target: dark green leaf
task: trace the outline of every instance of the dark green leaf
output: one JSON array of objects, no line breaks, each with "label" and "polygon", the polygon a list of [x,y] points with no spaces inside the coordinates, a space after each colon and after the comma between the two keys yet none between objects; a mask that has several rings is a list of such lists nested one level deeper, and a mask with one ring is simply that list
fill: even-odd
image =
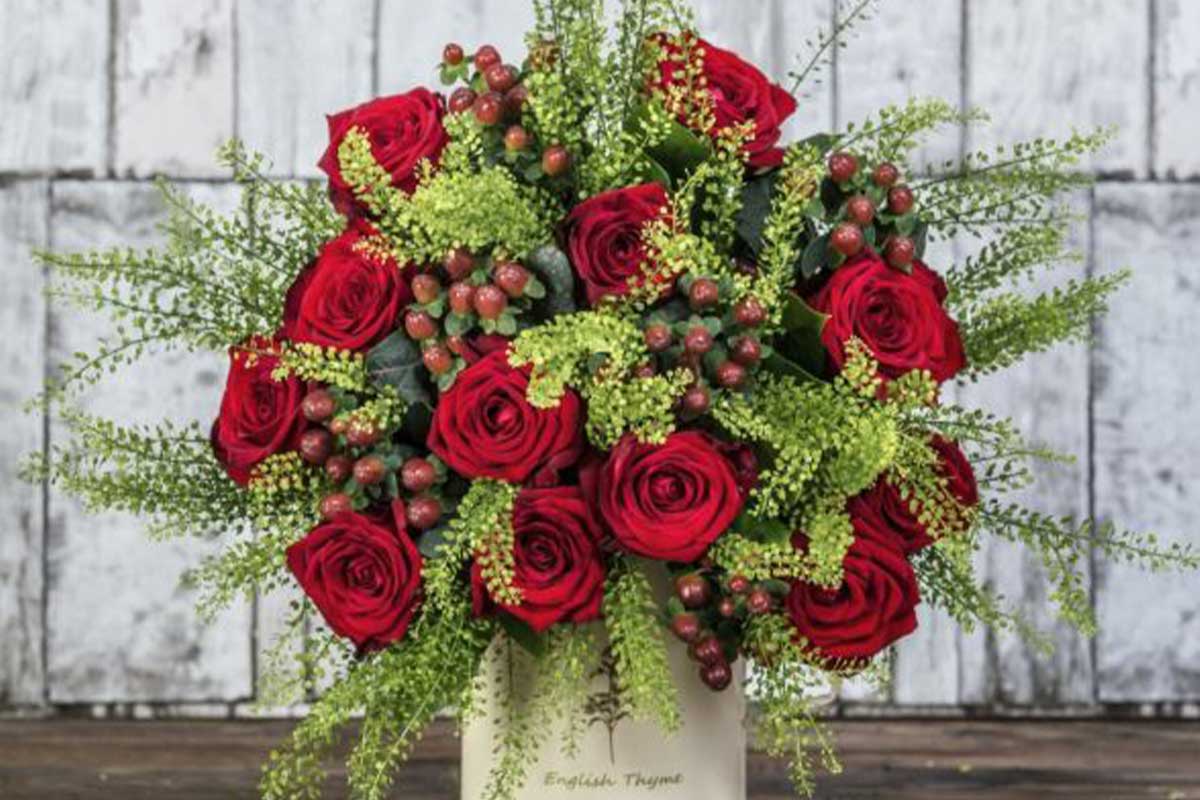
[{"label": "dark green leaf", "polygon": [[498,617],[501,626],[510,638],[531,654],[538,657],[542,656],[546,651],[546,643],[543,637],[522,621],[506,613],[500,613]]},{"label": "dark green leaf", "polygon": [[929,227],[927,223],[923,222],[919,222],[916,226],[911,236],[915,245],[915,256],[919,259],[923,259],[927,244]]},{"label": "dark green leaf", "polygon": [[670,174],[664,166],[648,154],[644,154],[637,166],[635,172],[638,178],[644,182],[657,182],[669,191],[672,187],[672,182]]},{"label": "dark green leaf", "polygon": [[798,145],[803,146],[811,146],[817,149],[823,153],[828,152],[836,141],[837,137],[829,133],[818,133],[809,136],[799,142]]},{"label": "dark green leaf", "polygon": [[773,374],[789,376],[802,381],[822,382],[820,378],[776,351],[762,361],[762,368]]},{"label": "dark green leaf", "polygon": [[420,348],[399,329],[369,351],[366,358],[366,367],[372,383],[393,387],[406,403],[430,403],[432,398],[425,381],[425,377]]},{"label": "dark green leaf", "polygon": [[568,258],[559,248],[552,244],[547,244],[537,249],[526,259],[526,263],[546,286],[547,296],[539,303],[550,316],[572,312],[577,308],[574,299],[574,278]]},{"label": "dark green leaf", "polygon": [[417,544],[419,552],[426,558],[436,558],[438,555],[438,548],[447,541],[445,535],[448,528],[448,523],[442,523],[420,535],[420,538]]},{"label": "dark green leaf", "polygon": [[762,236],[766,218],[770,211],[772,197],[779,172],[772,172],[749,181],[742,190],[742,204],[737,216],[737,233],[757,257],[763,246]]},{"label": "dark green leaf", "polygon": [[813,309],[801,298],[793,293],[785,303],[782,322],[785,331],[774,344],[778,352],[810,374],[819,375],[824,373],[826,360],[826,351],[821,339],[821,333],[828,317]]},{"label": "dark green leaf", "polygon": [[825,234],[809,242],[802,255],[800,266],[801,275],[806,279],[814,276],[822,267],[828,263],[829,247],[829,234]]},{"label": "dark green leaf", "polygon": [[[711,155],[711,146],[709,140],[694,133],[676,120],[672,120],[669,125],[668,132],[663,140],[647,151],[650,156],[666,169],[670,175],[677,178],[684,175]],[[643,104],[632,119],[635,126],[641,120],[645,119],[648,113],[647,108]]]},{"label": "dark green leaf", "polygon": [[915,215],[910,213],[896,219],[895,224],[897,232],[903,236],[910,236],[916,227],[917,219]]}]

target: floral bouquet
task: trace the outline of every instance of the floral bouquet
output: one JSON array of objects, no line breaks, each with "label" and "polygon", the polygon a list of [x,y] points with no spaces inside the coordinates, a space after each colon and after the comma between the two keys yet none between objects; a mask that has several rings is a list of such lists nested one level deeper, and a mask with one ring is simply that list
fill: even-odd
[{"label": "floral bouquet", "polygon": [[[232,142],[219,155],[245,189],[243,207],[224,217],[164,185],[172,212],[163,249],[43,256],[61,295],[115,317],[119,335],[65,366],[48,399],[74,436],[29,466],[90,505],[148,514],[160,535],[227,535],[227,549],[193,572],[209,612],[245,594],[299,585],[291,636],[309,640],[299,664],[287,665],[288,637],[280,642],[271,698],[321,688],[321,697],[266,768],[260,790],[270,799],[320,796],[323,760],[342,726],[363,715],[348,774],[355,797],[380,798],[423,726],[443,709],[472,717],[489,664],[518,659],[533,689],[508,692],[487,797],[515,797],[551,721],[565,721],[565,746],[596,712],[678,728],[681,715],[667,650],[684,641],[698,682],[725,691],[741,658],[754,662],[755,733],[767,752],[789,756],[798,790],[811,793],[814,767],[837,768],[813,700],[814,688],[849,674],[881,675],[887,649],[916,628],[918,602],[934,603],[967,627],[976,623],[1037,635],[972,576],[972,556],[986,535],[1020,541],[1044,558],[1064,617],[1087,631],[1093,625],[1077,566],[1092,547],[1157,568],[1197,565],[1195,552],[1086,522],[1046,517],[1003,499],[1028,481],[1030,461],[1058,457],[1024,441],[1009,421],[945,402],[945,382],[975,379],[1061,341],[1080,338],[1125,275],[1085,279],[1036,296],[1014,289],[1040,267],[1061,261],[1069,214],[1056,199],[1087,182],[1071,165],[1107,140],[1106,131],[980,152],[916,175],[909,154],[937,129],[983,119],[936,100],[886,108],[860,125],[783,144],[783,125],[804,115],[796,97],[865,2],[844,16],[785,90],[736,55],[702,38],[679,0],[626,0],[607,29],[602,0],[534,0],[538,19],[519,67],[491,47],[446,46],[439,72],[449,96],[419,87],[331,115],[320,187],[266,179],[261,159]],[[127,427],[80,412],[70,401],[104,373],[157,347],[228,350],[230,369],[218,417],[211,427]],[[963,233],[987,237],[987,245],[951,268],[927,263],[927,244]],[[599,698],[591,691],[598,671],[611,689]]]}]

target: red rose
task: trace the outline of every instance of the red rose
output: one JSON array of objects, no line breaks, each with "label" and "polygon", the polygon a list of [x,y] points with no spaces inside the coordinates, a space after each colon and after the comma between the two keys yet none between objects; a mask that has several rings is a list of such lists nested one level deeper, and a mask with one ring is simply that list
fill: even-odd
[{"label": "red rose", "polygon": [[745,474],[723,454],[720,442],[700,430],[672,433],[663,445],[644,444],[628,433],[616,444],[603,463],[588,464],[581,472],[581,481],[603,522],[623,549],[636,554],[665,561],[692,562],[699,558],[739,515],[745,500]]},{"label": "red rose", "polygon": [[380,518],[352,512],[346,513],[316,527],[287,550],[288,567],[336,635],[351,639],[360,651],[374,651],[403,638],[420,602],[422,557],[405,530],[403,503],[396,501],[389,517]]},{"label": "red rose", "polygon": [[288,291],[284,311],[283,336],[289,340],[354,351],[364,351],[381,341],[394,331],[403,309],[413,298],[404,274],[393,260],[364,250],[365,230],[353,226],[324,246],[314,262],[299,275]]},{"label": "red rose", "polygon": [[350,216],[363,212],[349,185],[342,176],[338,159],[338,149],[346,134],[354,127],[363,128],[369,136],[372,152],[376,160],[392,177],[392,185],[410,193],[417,185],[416,167],[423,158],[436,163],[448,141],[448,136],[442,122],[445,111],[443,99],[425,88],[417,88],[409,92],[375,99],[353,108],[328,117],[329,145],[317,166],[329,176],[331,200],[339,211]]},{"label": "red rose", "polygon": [[[695,47],[702,49],[703,71],[712,100],[715,122],[708,134],[714,137],[722,130],[750,121],[754,122],[754,135],[744,146],[749,166],[756,169],[778,167],[783,161],[783,149],[777,146],[785,120],[794,113],[797,107],[796,101],[786,90],[770,81],[761,71],[732,52],[718,47],[698,37],[694,42]],[[680,82],[682,63],[671,58],[660,62],[661,84],[669,86]]]},{"label": "red rose", "polygon": [[952,440],[935,435],[929,444],[941,456],[939,474],[946,479],[949,492],[966,508],[972,508],[979,504],[978,487],[973,469],[957,443]]},{"label": "red rose", "polygon": [[820,335],[833,364],[840,370],[846,361],[845,344],[853,336],[864,342],[878,362],[880,375],[888,380],[915,369],[927,369],[938,382],[947,381],[965,367],[966,360],[957,324],[944,310],[942,303],[946,295],[946,286],[939,276],[919,261],[913,262],[911,275],[890,267],[873,252],[868,252],[835,270],[829,281],[808,301],[813,308],[830,316]]},{"label": "red rose", "polygon": [[436,407],[426,445],[453,470],[466,478],[492,477],[515,484],[532,480],[541,486],[556,482],[558,471],[574,464],[583,451],[583,401],[573,392],[567,390],[557,407],[542,409],[532,406],[526,398],[529,368],[517,369],[508,364],[506,348],[488,353],[460,373],[449,391],[442,394]]},{"label": "red rose", "polygon": [[[915,606],[920,601],[916,575],[902,550],[898,535],[882,526],[875,517],[852,517],[855,539],[844,560],[844,581],[837,590],[795,580],[785,601],[785,609],[800,636],[820,657],[831,660],[857,660],[870,658],[916,628]],[[807,545],[801,536],[795,542],[800,547]]]},{"label": "red rose", "polygon": [[620,296],[628,293],[631,279],[636,280],[641,274],[646,255],[642,237],[644,225],[665,213],[669,200],[663,188],[657,182],[632,187],[611,190],[592,197],[577,205],[566,218],[565,225],[568,254],[578,276],[584,284],[588,303],[595,306],[604,296]]},{"label": "red rose", "polygon": [[211,440],[215,456],[232,479],[243,486],[249,482],[253,469],[271,455],[295,449],[306,426],[300,409],[305,387],[296,377],[290,376],[282,381],[273,380],[271,373],[278,365],[274,341],[259,338],[251,341],[247,346],[230,348],[231,366],[218,416],[211,430]]},{"label": "red rose", "polygon": [[[514,586],[520,590],[522,599],[518,605],[501,605],[502,609],[540,632],[559,622],[582,623],[600,618],[606,570],[599,546],[600,535],[582,493],[577,486],[522,490],[516,500],[513,511],[514,543]],[[480,564],[474,563],[471,576],[475,614],[485,614],[493,605],[486,588]]]}]

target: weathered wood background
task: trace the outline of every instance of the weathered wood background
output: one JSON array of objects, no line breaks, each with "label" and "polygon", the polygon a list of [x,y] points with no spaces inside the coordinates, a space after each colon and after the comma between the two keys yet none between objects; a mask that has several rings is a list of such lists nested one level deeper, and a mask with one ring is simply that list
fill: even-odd
[{"label": "weathered wood background", "polygon": [[[60,358],[104,331],[100,322],[43,300],[44,275],[29,262],[30,248],[150,242],[161,208],[148,181],[158,173],[185,181],[194,195],[218,205],[232,204],[235,194],[211,160],[215,147],[232,135],[273,156],[279,176],[312,178],[325,138],[323,115],[369,97],[430,81],[444,41],[493,42],[512,54],[531,16],[523,0],[1,0],[0,5],[0,593],[0,709],[22,712],[72,707],[104,714],[249,714],[258,657],[287,599],[267,596],[203,628],[176,577],[206,549],[192,543],[154,544],[142,539],[137,521],[117,516],[89,518],[64,496],[15,481],[17,457],[55,440],[56,428],[18,410]],[[876,20],[863,26],[797,114],[794,133],[844,124],[885,103],[927,93],[992,111],[995,123],[986,131],[960,131],[929,146],[930,159],[1001,139],[1068,133],[1072,125],[1119,124],[1116,144],[1088,166],[1101,178],[1095,190],[1076,199],[1083,216],[1075,239],[1087,258],[1074,270],[1078,276],[1133,265],[1137,275],[1088,347],[1062,348],[961,393],[970,400],[1012,414],[1035,436],[1081,456],[1077,466],[1048,473],[1034,500],[1046,510],[1098,516],[1200,542],[1194,518],[1200,495],[1200,319],[1191,305],[1200,301],[1200,153],[1200,4],[1189,0],[884,0]],[[919,632],[899,648],[890,697],[849,685],[843,693],[846,709],[1047,709],[1084,713],[1111,711],[1196,715],[1200,696],[1200,581],[1194,576],[1149,577],[1097,557],[1088,565],[1101,634],[1090,643],[1053,626],[1041,573],[1026,553],[997,543],[980,554],[982,576],[1056,632],[1057,654],[1040,658],[1011,637],[982,632],[964,636],[939,615],[924,613]],[[832,0],[699,0],[700,18],[709,36],[781,77],[813,32],[832,21]],[[141,416],[210,417],[216,409],[223,371],[220,358],[159,358],[149,378],[113,380],[87,399],[92,409]]]}]

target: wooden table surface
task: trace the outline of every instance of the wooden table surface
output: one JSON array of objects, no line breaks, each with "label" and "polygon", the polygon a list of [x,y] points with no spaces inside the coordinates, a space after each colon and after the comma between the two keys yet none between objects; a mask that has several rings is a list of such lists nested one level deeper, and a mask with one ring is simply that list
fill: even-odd
[{"label": "wooden table surface", "polygon": [[[821,781],[818,797],[830,799],[948,800],[992,798],[1052,798],[1200,800],[1200,721],[1055,721],[859,720],[834,723],[846,769],[843,775]],[[253,798],[260,763],[269,749],[287,733],[291,723],[278,721],[102,721],[96,720],[0,721],[0,799],[9,800],[108,798],[115,800]],[[447,726],[433,728],[399,778],[394,796],[412,800],[457,800],[458,743]],[[748,767],[752,800],[791,800],[782,764],[754,754]],[[339,774],[327,797],[345,797]]]}]

